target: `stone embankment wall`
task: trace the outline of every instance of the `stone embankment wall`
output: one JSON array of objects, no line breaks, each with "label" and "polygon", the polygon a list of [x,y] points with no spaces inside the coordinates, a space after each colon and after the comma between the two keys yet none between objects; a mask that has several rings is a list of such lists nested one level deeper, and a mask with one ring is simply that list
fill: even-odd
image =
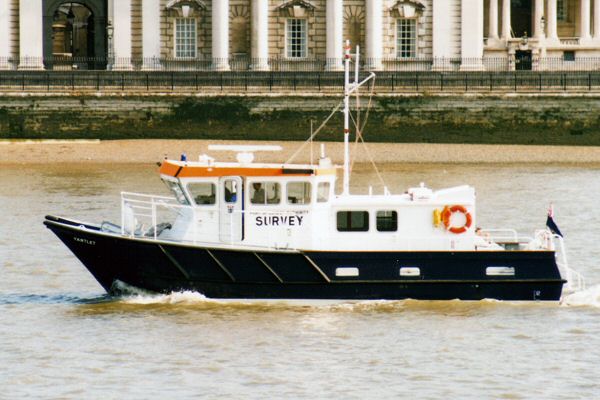
[{"label": "stone embankment wall", "polygon": [[[303,140],[309,136],[311,119],[315,130],[341,100],[333,97],[265,96],[259,97],[237,96],[200,97],[196,96],[50,96],[40,97],[6,96],[0,98],[0,139],[23,138],[90,138],[113,139],[154,138],[182,139]],[[507,96],[499,97],[479,96],[453,96],[377,97],[369,114],[361,113],[361,124],[368,118],[365,140],[372,142],[544,144],[600,145],[600,98],[588,97],[559,97]],[[322,140],[341,140],[342,113],[337,113],[317,139]],[[365,107],[369,99],[362,99],[362,103]]]}]

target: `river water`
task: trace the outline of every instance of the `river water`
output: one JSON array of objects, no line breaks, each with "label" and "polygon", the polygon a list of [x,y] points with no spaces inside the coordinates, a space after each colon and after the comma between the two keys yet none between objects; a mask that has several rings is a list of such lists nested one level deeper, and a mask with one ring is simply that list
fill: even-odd
[{"label": "river water", "polygon": [[[310,399],[316,398],[523,399],[600,399],[600,214],[597,200],[600,196],[600,165],[482,165],[399,164],[379,166],[390,190],[398,192],[424,181],[433,189],[466,183],[476,186],[478,198],[477,224],[485,228],[511,226],[526,234],[544,226],[547,203],[554,202],[557,222],[565,236],[570,265],[587,277],[587,289],[564,298],[561,303],[458,302],[401,301],[327,305],[253,304],[212,301],[197,293],[175,293],[168,295],[131,294],[120,298],[107,297],[92,277],[42,223],[44,214],[56,214],[90,221],[119,220],[119,193],[123,190],[160,194],[165,192],[153,166],[80,164],[56,165],[3,165],[0,171],[0,353],[0,398],[100,398],[104,399],[139,398],[287,398]],[[358,166],[353,176],[354,188],[377,184],[376,175],[366,166]]]}]

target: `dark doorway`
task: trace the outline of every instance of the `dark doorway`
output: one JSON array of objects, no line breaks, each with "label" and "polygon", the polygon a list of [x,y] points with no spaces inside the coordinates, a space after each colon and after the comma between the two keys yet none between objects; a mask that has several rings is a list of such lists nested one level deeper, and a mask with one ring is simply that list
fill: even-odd
[{"label": "dark doorway", "polygon": [[46,69],[62,70],[83,69],[106,69],[107,61],[107,0],[79,0],[75,2],[62,0],[44,0],[44,62]]},{"label": "dark doorway", "polygon": [[515,53],[515,70],[532,70],[532,52],[529,50],[517,50]]},{"label": "dark doorway", "polygon": [[532,0],[511,0],[511,22],[513,34],[513,37],[530,37],[532,32]]}]

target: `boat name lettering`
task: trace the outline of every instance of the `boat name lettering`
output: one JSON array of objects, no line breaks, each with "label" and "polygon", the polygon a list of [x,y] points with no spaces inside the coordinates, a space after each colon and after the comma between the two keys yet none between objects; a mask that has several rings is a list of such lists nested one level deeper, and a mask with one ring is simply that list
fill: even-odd
[{"label": "boat name lettering", "polygon": [[256,216],[256,226],[301,226],[304,217],[299,215],[293,215],[287,216],[283,215],[279,216],[275,215],[269,215],[267,216]]},{"label": "boat name lettering", "polygon": [[96,242],[91,240],[85,239],[84,238],[74,237],[74,241],[84,243],[90,245],[95,245],[96,243]]}]

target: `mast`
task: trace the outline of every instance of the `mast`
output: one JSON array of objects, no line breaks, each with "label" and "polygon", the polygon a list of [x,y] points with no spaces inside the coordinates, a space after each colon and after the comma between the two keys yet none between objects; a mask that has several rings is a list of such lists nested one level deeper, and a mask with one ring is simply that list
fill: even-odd
[{"label": "mast", "polygon": [[359,81],[359,49],[357,46],[357,57],[355,61],[356,67],[355,76],[355,80],[351,85],[350,80],[350,61],[351,57],[350,50],[351,49],[349,39],[346,43],[344,56],[345,60],[344,91],[344,106],[343,110],[344,116],[344,154],[343,177],[343,190],[342,195],[349,195],[350,177],[350,169],[349,165],[350,161],[349,148],[349,135],[350,131],[349,127],[350,113],[349,105],[350,99],[350,95],[356,91],[358,96],[358,92],[359,88],[371,79],[375,77],[375,75],[372,71],[363,81]]},{"label": "mast", "polygon": [[344,115],[344,154],[343,177],[343,195],[348,195],[349,193],[349,137],[349,107],[350,85],[349,79],[350,59],[350,42],[348,39],[346,42],[344,58],[345,58],[344,93],[344,107],[343,111]]}]

